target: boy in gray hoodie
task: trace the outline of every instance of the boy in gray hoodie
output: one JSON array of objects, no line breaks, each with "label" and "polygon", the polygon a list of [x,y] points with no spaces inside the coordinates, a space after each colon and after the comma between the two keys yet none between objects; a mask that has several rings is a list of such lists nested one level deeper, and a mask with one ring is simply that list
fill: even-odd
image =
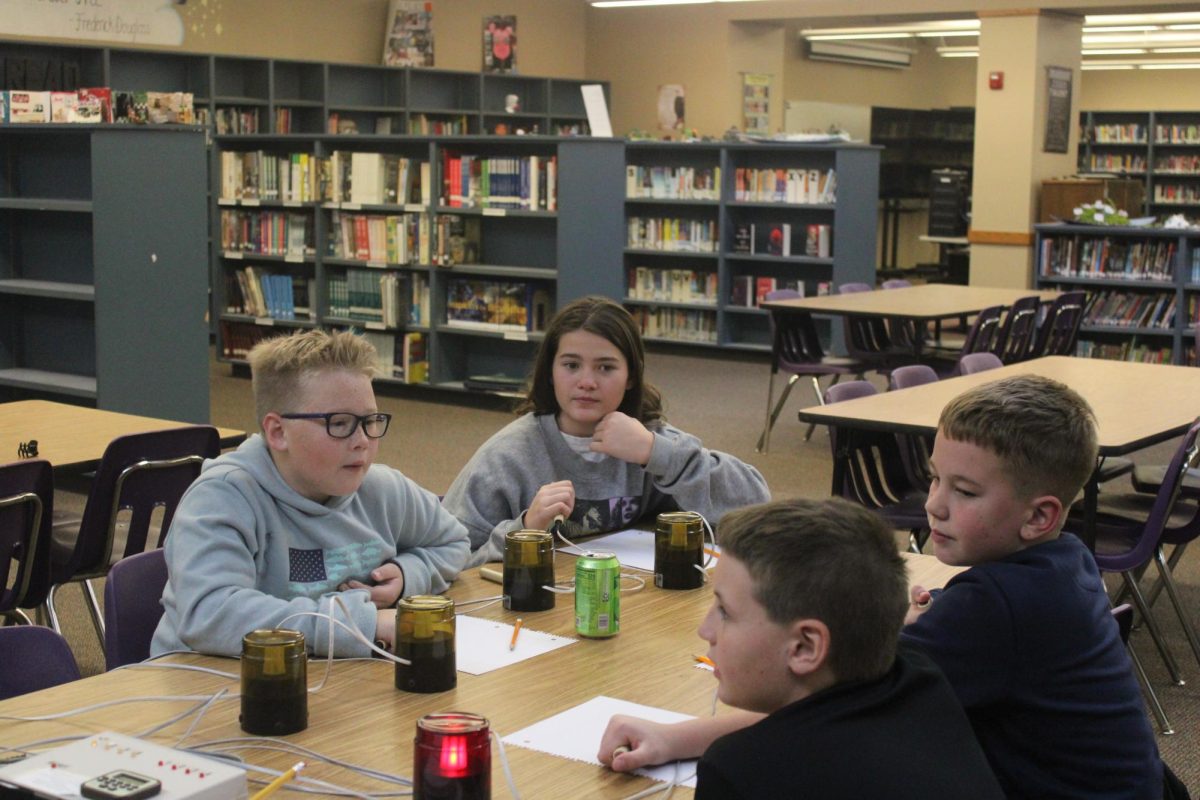
[{"label": "boy in gray hoodie", "polygon": [[438,498],[390,467],[372,464],[391,417],[378,411],[371,382],[375,361],[374,347],[356,335],[315,330],[261,342],[249,354],[260,435],[253,435],[235,451],[208,462],[180,502],[164,546],[169,576],[162,600],[165,611],[151,644],[152,655],[184,648],[219,655],[238,655],[246,632],[280,625],[302,632],[312,653],[345,656],[369,655],[368,646],[338,627],[331,642],[328,621],[296,612],[328,614],[372,639],[393,644],[395,603],[401,596],[441,592],[461,569],[470,551],[466,528],[440,506]]}]

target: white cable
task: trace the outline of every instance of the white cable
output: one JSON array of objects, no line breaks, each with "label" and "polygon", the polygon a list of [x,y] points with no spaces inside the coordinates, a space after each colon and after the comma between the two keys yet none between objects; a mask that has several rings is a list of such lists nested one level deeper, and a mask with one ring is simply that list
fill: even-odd
[{"label": "white cable", "polygon": [[[168,662],[160,663],[152,661],[144,661],[135,663],[123,665],[112,670],[166,669],[187,670],[200,672],[240,681],[240,675],[198,665]],[[178,651],[193,654],[195,651]]]},{"label": "white cable", "polygon": [[233,737],[194,744],[187,749],[197,752],[207,752],[220,746],[224,750],[214,750],[219,753],[225,750],[259,749],[285,752],[296,755],[302,755],[309,759],[322,761],[384,782],[407,786],[411,785],[411,780],[405,777],[384,772],[331,757],[292,742],[262,737]]},{"label": "white cable", "polygon": [[499,601],[503,599],[503,595],[496,595],[494,596],[490,596],[461,601],[455,601],[456,608],[487,602],[489,603]]},{"label": "white cable", "polygon": [[500,757],[501,763],[510,792],[514,800],[520,800],[520,796],[516,787],[515,782],[503,743],[497,731],[492,730],[491,735],[494,739],[496,743]]},{"label": "white cable", "polygon": [[37,716],[0,715],[0,720],[21,721],[29,722],[40,721],[52,721],[117,705],[139,702],[178,701],[207,701],[212,695],[180,695],[178,696],[144,696],[116,699],[57,713]]},{"label": "white cable", "polygon": [[213,696],[212,700],[205,704],[197,710],[195,718],[189,726],[184,732],[175,742],[172,746],[176,748],[181,747],[183,743],[192,733],[203,717],[212,706],[225,692],[224,689]]},{"label": "white cable", "polygon": [[646,584],[645,580],[639,576],[627,573],[621,573],[619,578],[628,579],[635,581],[637,585],[633,587],[622,587],[618,590],[622,593],[633,593],[642,590]]}]

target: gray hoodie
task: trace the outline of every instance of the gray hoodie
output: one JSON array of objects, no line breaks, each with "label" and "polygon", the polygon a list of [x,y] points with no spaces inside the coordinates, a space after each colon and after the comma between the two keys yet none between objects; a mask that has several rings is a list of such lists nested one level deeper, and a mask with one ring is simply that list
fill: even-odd
[{"label": "gray hoodie", "polygon": [[[387,465],[372,465],[358,491],[320,504],[297,493],[281,477],[262,438],[255,434],[233,452],[206,462],[200,475],[184,495],[174,517],[164,548],[170,576],[162,598],[164,614],[152,640],[152,655],[184,648],[217,655],[240,655],[242,637],[253,629],[274,627],[296,612],[331,613],[373,640],[378,616],[366,590],[339,591],[337,586],[352,579],[370,584],[369,573],[389,559],[404,571],[404,596],[442,592],[463,566],[470,550],[465,528],[440,506],[439,499]],[[329,621],[305,616],[289,619],[283,626],[303,633],[311,653],[324,654],[329,650]],[[365,656],[371,651],[347,632],[337,628],[332,650],[336,656]],[[332,602],[340,596],[351,618]]]}]

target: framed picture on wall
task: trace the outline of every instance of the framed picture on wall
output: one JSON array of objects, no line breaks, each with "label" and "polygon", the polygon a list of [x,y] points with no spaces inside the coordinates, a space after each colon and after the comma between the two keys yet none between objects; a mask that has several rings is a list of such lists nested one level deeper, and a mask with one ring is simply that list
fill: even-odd
[{"label": "framed picture on wall", "polygon": [[516,15],[502,15],[500,16],[484,16],[483,21],[483,71],[494,73],[508,73],[516,71],[517,24]]},{"label": "framed picture on wall", "polygon": [[1062,67],[1048,66],[1046,70],[1047,92],[1047,111],[1043,151],[1050,153],[1067,153],[1071,128],[1072,69]]},{"label": "framed picture on wall", "polygon": [[386,21],[383,55],[383,63],[388,66],[413,66],[434,67],[434,41],[432,23],[432,3],[427,0],[391,0]]},{"label": "framed picture on wall", "polygon": [[685,121],[685,93],[683,85],[673,84],[659,85],[657,108],[658,125],[660,130],[670,132],[683,130]]}]

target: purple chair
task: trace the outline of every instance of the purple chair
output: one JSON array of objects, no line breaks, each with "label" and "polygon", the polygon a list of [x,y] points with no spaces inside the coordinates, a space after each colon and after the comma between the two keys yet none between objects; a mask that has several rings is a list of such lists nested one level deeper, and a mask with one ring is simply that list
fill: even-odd
[{"label": "purple chair", "polygon": [[1134,611],[1131,605],[1124,603],[1113,608],[1111,613],[1118,626],[1118,631],[1122,642],[1125,646],[1134,668],[1135,677],[1146,694],[1160,727],[1160,731],[1165,735],[1170,735],[1174,732],[1157,697],[1136,651],[1129,643],[1129,639],[1133,625]]},{"label": "purple chair", "polygon": [[41,690],[79,679],[81,675],[73,655],[64,638],[57,632],[49,628],[35,625],[0,626],[0,699],[6,699],[27,693]]},{"label": "purple chair", "polygon": [[1041,302],[1037,294],[1020,298],[1012,304],[1003,322],[992,350],[1004,364],[1017,363],[1027,359],[1033,344],[1033,337],[1037,327],[1038,312]]},{"label": "purple chair", "polygon": [[[834,426],[829,432],[834,460],[834,476],[832,494],[857,502],[876,512],[894,528],[910,531],[910,549],[919,546],[922,532],[927,532],[928,520],[924,507],[929,486],[914,486],[905,469],[896,437],[890,433]],[[825,394],[827,404],[876,394],[875,386],[866,381],[850,381],[830,387]]]},{"label": "purple chair", "polygon": [[[906,363],[894,345],[885,320],[878,317],[848,317],[843,318],[843,341],[845,350],[849,356],[863,363],[867,369],[886,374],[899,363]],[[869,284],[858,282],[848,282],[837,287],[838,294],[845,294],[875,291]]]},{"label": "purple chair", "polygon": [[[821,376],[832,375],[834,384],[844,375],[855,374],[861,378],[867,367],[855,359],[828,357],[823,351],[815,324],[808,312],[788,312],[771,310],[769,322],[772,339],[772,356],[769,380],[767,408],[763,430],[756,446],[757,452],[767,452],[771,431],[793,386],[802,377],[810,377],[818,403],[824,402],[819,380]],[[781,370],[791,374],[778,400],[774,400],[774,385],[776,374]],[[777,290],[767,294],[765,300],[774,301],[798,298],[800,294],[793,290]],[[810,438],[814,426],[810,425],[805,438]]]},{"label": "purple chair", "polygon": [[53,502],[53,480],[51,464],[45,459],[18,461],[0,467],[0,615],[5,621],[32,622],[23,609],[35,609],[42,605],[49,590],[49,559]]},{"label": "purple chair", "polygon": [[163,612],[161,598],[168,576],[164,551],[160,548],[132,555],[113,564],[108,573],[104,595],[105,639],[104,646],[107,671],[126,664],[142,662],[149,657],[152,638]]},{"label": "purple chair", "polygon": [[[930,482],[929,458],[933,444],[933,436],[913,434],[896,434],[901,456],[910,482],[915,487],[928,486]],[[931,366],[921,364],[898,367],[889,375],[889,389],[894,391],[939,381],[937,373]],[[922,543],[918,542],[917,553]]]},{"label": "purple chair", "polygon": [[969,375],[1004,366],[999,357],[989,352],[979,352],[963,355],[958,361],[958,373],[962,375]]},{"label": "purple chair", "polygon": [[1036,339],[1028,358],[1056,355],[1067,356],[1073,355],[1086,301],[1086,293],[1081,291],[1062,292],[1050,306],[1039,328]]},{"label": "purple chair", "polygon": [[[197,475],[204,458],[215,458],[220,452],[218,432],[213,426],[188,426],[118,437],[109,444],[100,461],[82,517],[77,526],[56,521],[50,555],[51,588],[47,596],[46,607],[51,628],[61,631],[54,602],[57,591],[65,583],[80,582],[102,647],[104,642],[104,627],[98,602],[89,580],[106,575],[113,561],[145,550],[152,517],[161,509],[161,520],[156,547],[161,547],[179,499]],[[124,534],[124,543],[118,542],[118,533]]]},{"label": "purple chair", "polygon": [[[1136,493],[1119,495],[1102,494],[1095,521],[1096,540],[1095,559],[1101,571],[1121,573],[1125,592],[1131,596],[1162,656],[1172,680],[1182,684],[1180,672],[1152,613],[1150,603],[1139,587],[1137,577],[1153,562],[1157,568],[1161,583],[1172,603],[1196,660],[1200,665],[1200,639],[1190,618],[1179,599],[1170,564],[1164,554],[1163,546],[1169,544],[1179,551],[1200,534],[1200,503],[1179,496],[1185,470],[1195,466],[1200,454],[1197,444],[1200,427],[1199,418],[1183,438],[1167,468],[1160,490],[1154,497]],[[1077,504],[1071,511],[1066,525],[1078,527],[1083,521],[1083,511]]]},{"label": "purple chair", "polygon": [[959,359],[965,355],[980,352],[991,352],[996,345],[1003,313],[1003,306],[993,306],[981,310],[976,316],[968,329],[961,346],[957,348],[947,348],[941,347],[928,349],[926,359],[938,372],[943,377],[961,374],[958,368]]}]

